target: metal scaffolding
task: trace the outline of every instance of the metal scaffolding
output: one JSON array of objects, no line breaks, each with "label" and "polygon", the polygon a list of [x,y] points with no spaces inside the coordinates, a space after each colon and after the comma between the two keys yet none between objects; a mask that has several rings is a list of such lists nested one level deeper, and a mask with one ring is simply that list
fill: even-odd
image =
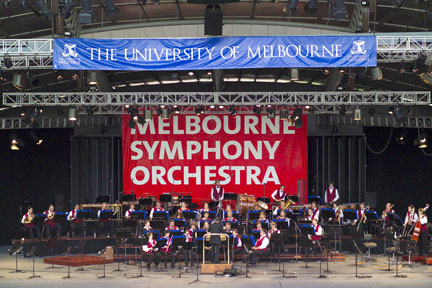
[{"label": "metal scaffolding", "polygon": [[408,117],[404,119],[398,120],[394,117],[390,115],[365,116],[360,120],[356,120],[351,116],[329,115],[318,115],[318,124],[322,126],[326,126],[331,127],[335,126],[352,125],[356,125],[370,127],[384,127],[407,128],[432,128],[432,117],[425,116],[417,117]]},{"label": "metal scaffolding", "polygon": [[348,112],[358,106],[385,105],[429,105],[431,101],[431,92],[400,91],[390,92],[370,91],[372,92],[236,92],[178,92],[174,93],[158,92],[124,92],[120,93],[108,92],[99,93],[95,92],[66,93],[52,92],[36,93],[3,93],[3,105],[10,107],[35,106],[74,107],[84,111],[90,109],[96,114],[121,114],[126,112],[128,106],[147,107],[156,107],[162,105],[172,106],[176,105],[180,107],[182,113],[194,113],[195,107],[202,107],[208,111],[213,106],[223,106],[226,112],[231,105],[237,106],[239,112],[250,112],[253,107],[257,105],[265,106],[270,105],[277,108],[282,108],[290,106],[309,106],[316,113],[326,114],[337,113],[343,105]]},{"label": "metal scaffolding", "polygon": [[[52,69],[53,47],[53,39],[0,39],[0,67],[4,70],[43,69]],[[414,32],[412,36],[399,35],[383,36],[377,36],[377,55],[379,63],[390,63],[406,61],[411,61],[417,59],[420,53],[426,54],[429,60],[432,58],[432,36],[416,36]],[[6,58],[11,59],[12,63],[11,67],[6,67],[4,59]],[[353,34],[354,36],[359,34]]]}]

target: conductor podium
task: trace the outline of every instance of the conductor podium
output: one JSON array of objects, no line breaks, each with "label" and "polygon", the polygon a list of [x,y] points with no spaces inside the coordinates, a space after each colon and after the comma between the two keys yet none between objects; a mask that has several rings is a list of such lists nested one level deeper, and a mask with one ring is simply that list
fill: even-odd
[{"label": "conductor podium", "polygon": [[217,272],[222,272],[226,269],[231,269],[232,267],[232,262],[230,258],[230,245],[227,245],[228,250],[227,251],[227,263],[217,263],[219,264],[211,263],[206,263],[205,256],[205,240],[209,241],[211,236],[218,236],[222,239],[221,240],[222,243],[226,241],[229,243],[228,239],[228,235],[223,233],[208,233],[203,236],[203,260],[201,269],[201,273],[204,274],[214,274]]}]

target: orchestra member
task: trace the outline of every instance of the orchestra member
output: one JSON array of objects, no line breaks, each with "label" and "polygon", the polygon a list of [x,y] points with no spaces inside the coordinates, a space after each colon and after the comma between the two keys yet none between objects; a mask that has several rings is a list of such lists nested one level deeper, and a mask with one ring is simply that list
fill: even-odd
[{"label": "orchestra member", "polygon": [[311,209],[308,209],[308,213],[306,218],[305,220],[311,221],[315,219],[316,220],[318,221],[319,220],[318,215],[319,215],[318,213],[314,213],[314,211],[311,207]]},{"label": "orchestra member", "polygon": [[266,236],[267,232],[264,228],[260,232],[260,236],[256,242],[255,246],[251,248],[253,250],[250,253],[249,257],[250,263],[256,266],[257,258],[260,256],[266,256],[267,254],[268,249],[269,241],[268,237]]},{"label": "orchestra member", "polygon": [[332,221],[339,223],[341,223],[341,219],[343,218],[343,210],[342,210],[337,202],[333,202],[332,206],[335,213],[335,218],[329,218],[330,223]]},{"label": "orchestra member", "polygon": [[209,205],[206,201],[206,203],[204,203],[203,207],[200,211],[200,212],[202,216],[205,212],[209,212],[210,210]]},{"label": "orchestra member", "polygon": [[233,213],[232,207],[231,209],[231,205],[228,204],[225,209],[225,212],[232,211]]},{"label": "orchestra member", "polygon": [[41,240],[41,235],[39,227],[34,224],[33,221],[35,216],[33,212],[33,208],[28,206],[27,213],[23,215],[21,222],[23,225],[24,230],[28,231],[31,239],[34,239],[34,236],[33,231],[36,231],[36,234],[39,240]]},{"label": "orchestra member", "polygon": [[175,222],[174,220],[170,220],[169,222],[169,226],[165,228],[165,231],[179,230],[179,229],[176,225],[175,227]]},{"label": "orchestra member", "polygon": [[383,221],[384,219],[384,227],[387,227],[392,225],[391,221],[390,220],[389,213],[392,214],[396,212],[391,208],[395,205],[390,203],[386,203],[386,207],[384,211],[383,209],[382,216]]},{"label": "orchestra member", "polygon": [[45,218],[44,223],[44,228],[46,232],[46,234],[47,238],[50,234],[50,230],[55,229],[57,233],[57,237],[60,237],[60,234],[61,230],[59,224],[54,221],[55,212],[54,209],[54,205],[51,204],[48,210],[44,211]]},{"label": "orchestra member", "polygon": [[224,198],[224,188],[220,186],[220,181],[218,178],[216,181],[215,179],[215,184],[212,188],[211,193],[211,197],[212,201],[217,202],[222,201]]},{"label": "orchestra member", "polygon": [[258,220],[261,221],[267,221],[266,215],[265,212],[261,211],[263,212],[260,212]]},{"label": "orchestra member", "polygon": [[194,254],[193,247],[195,235],[196,225],[195,223],[191,223],[190,227],[185,233],[186,238],[183,251],[184,251],[184,256],[185,266],[188,267],[188,257],[190,254],[190,260],[191,264],[190,268],[194,266]]},{"label": "orchestra member", "polygon": [[418,216],[416,212],[415,213],[415,209],[414,205],[410,204],[408,207],[408,211],[405,218],[404,224],[406,231],[411,231],[412,226],[415,225],[418,219]]},{"label": "orchestra member", "polygon": [[177,211],[177,213],[185,211],[188,211],[188,209],[185,201],[183,201],[181,202],[181,206]]},{"label": "orchestra member", "polygon": [[79,205],[77,203],[74,207],[74,209],[69,212],[67,218],[68,221],[70,221],[70,227],[72,231],[80,231],[80,235],[85,236],[86,224],[83,220],[83,219],[78,218]]},{"label": "orchestra member", "polygon": [[334,183],[333,182],[329,182],[329,186],[326,190],[324,194],[325,194],[325,203],[327,204],[338,201],[339,199],[339,194],[337,188],[334,187]]},{"label": "orchestra member", "polygon": [[319,247],[319,241],[320,241],[323,234],[323,229],[318,223],[317,219],[313,219],[312,222],[312,223],[314,230],[314,235],[308,235],[308,238],[312,241],[315,246],[315,247]]},{"label": "orchestra member", "polygon": [[285,210],[281,210],[280,214],[277,218],[277,220],[284,220],[288,222],[288,227],[290,227],[290,220],[291,219],[287,218],[287,214]]},{"label": "orchestra member", "polygon": [[262,210],[260,205],[257,203],[255,203],[254,207],[254,211],[261,211]]},{"label": "orchestra member", "polygon": [[207,233],[209,230],[210,226],[209,222],[204,222],[202,229],[206,231]]},{"label": "orchestra member", "polygon": [[252,233],[256,233],[260,232],[263,228],[262,227],[262,223],[258,221],[256,222],[256,226],[252,231]]},{"label": "orchestra member", "polygon": [[237,254],[241,254],[242,252],[243,245],[242,242],[241,237],[238,232],[238,229],[233,229],[232,233],[233,237],[233,248],[231,249],[232,253],[232,261],[234,262],[236,253]]},{"label": "orchestra member", "polygon": [[102,231],[106,234],[108,238],[112,235],[114,234],[114,223],[109,220],[111,219],[106,218],[104,214],[101,213],[106,211],[111,212],[113,211],[107,209],[107,204],[104,202],[102,205],[101,209],[99,209],[97,214],[98,216],[99,222],[98,233],[100,236]]},{"label": "orchestra member", "polygon": [[280,201],[285,200],[286,196],[286,192],[284,191],[285,187],[285,185],[281,185],[279,189],[275,190],[271,195],[271,198],[276,202]]},{"label": "orchestra member", "polygon": [[[367,210],[365,207],[365,203],[361,201],[359,209],[356,210],[357,217],[358,218],[353,221],[353,225],[360,225],[359,232],[360,230],[360,234],[363,234],[364,228],[364,226],[367,220],[366,212]],[[358,224],[358,221],[362,221],[362,223]]]},{"label": "orchestra member", "polygon": [[214,222],[210,225],[209,232],[212,234],[210,238],[211,250],[211,254],[212,262],[217,264],[218,262],[219,264],[219,255],[221,242],[220,235],[212,235],[214,234],[218,234],[223,233],[223,228],[219,217],[215,217]]},{"label": "orchestra member", "polygon": [[223,227],[224,232],[228,234],[232,234],[232,227],[231,222],[226,222],[224,228]]},{"label": "orchestra member", "polygon": [[318,220],[319,220],[320,212],[316,201],[314,201],[311,203],[311,207],[313,214],[313,218]]},{"label": "orchestra member", "polygon": [[172,256],[171,257],[171,268],[174,268],[175,266],[175,254],[172,248],[172,236],[169,231],[166,231],[164,237],[161,239],[167,239],[167,241],[164,247],[161,248],[161,257],[164,258],[164,268],[167,269],[167,263],[168,255]]},{"label": "orchestra member", "polygon": [[160,260],[160,255],[158,251],[156,250],[159,248],[155,248],[156,244],[156,240],[153,239],[153,235],[150,231],[145,236],[149,239],[148,240],[147,244],[142,246],[142,251],[146,254],[147,258],[147,268],[149,272],[150,270],[151,264],[154,263],[154,271],[158,273],[158,267]]},{"label": "orchestra member", "polygon": [[233,214],[232,210],[230,211],[229,212],[228,210],[227,215],[224,219],[224,221],[234,221],[234,222],[238,220],[234,217],[233,218]]},{"label": "orchestra member", "polygon": [[125,215],[125,219],[131,219],[132,213],[133,212],[135,211],[135,206],[134,204],[130,204],[130,208],[126,211]]},{"label": "orchestra member", "polygon": [[280,206],[278,206],[275,210],[274,208],[273,215],[276,216],[281,212],[279,211],[282,211],[286,204],[287,203],[283,200],[281,201],[280,202]]},{"label": "orchestra member", "polygon": [[153,218],[153,213],[156,211],[165,211],[164,208],[161,207],[161,203],[160,201],[156,201],[156,206],[151,209],[150,214],[150,220],[154,219]]},{"label": "orchestra member", "polygon": [[205,212],[203,218],[202,217],[201,221],[211,221],[212,220],[209,215],[209,212]]},{"label": "orchestra member", "polygon": [[271,222],[271,228],[268,232],[268,237],[270,241],[271,239],[272,234],[280,234],[280,230],[278,229],[277,228],[277,224],[275,222]]},{"label": "orchestra member", "polygon": [[146,220],[144,226],[142,228],[142,234],[145,235],[152,230],[152,227],[150,225],[150,221],[148,220]]},{"label": "orchestra member", "polygon": [[419,239],[418,237],[419,256],[429,256],[429,240],[427,226],[428,221],[427,217],[425,213],[425,209],[421,207],[418,211],[419,219],[421,225]]}]

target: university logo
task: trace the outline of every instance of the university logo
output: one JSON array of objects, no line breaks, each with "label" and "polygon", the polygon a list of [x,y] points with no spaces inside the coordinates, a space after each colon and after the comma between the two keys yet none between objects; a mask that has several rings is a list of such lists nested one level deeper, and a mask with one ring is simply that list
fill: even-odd
[{"label": "university logo", "polygon": [[65,44],[64,47],[64,51],[63,49],[62,56],[65,57],[72,57],[74,58],[78,56],[78,54],[76,50],[76,44]]},{"label": "university logo", "polygon": [[358,54],[362,54],[363,56],[367,52],[365,48],[365,41],[361,40],[358,40],[353,42],[353,46],[351,50],[351,54],[353,55]]}]

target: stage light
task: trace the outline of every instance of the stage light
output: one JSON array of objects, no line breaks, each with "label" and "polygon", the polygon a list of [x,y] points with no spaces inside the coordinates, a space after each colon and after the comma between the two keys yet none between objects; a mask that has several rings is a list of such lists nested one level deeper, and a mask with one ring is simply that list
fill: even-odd
[{"label": "stage light", "polygon": [[48,9],[44,1],[42,0],[38,0],[37,3],[37,5],[39,9],[45,17],[49,20],[54,20],[56,16],[55,15],[52,11]]},{"label": "stage light", "polygon": [[299,107],[295,108],[295,109],[291,117],[291,120],[294,122],[301,118],[301,116],[303,112],[303,110]]},{"label": "stage light", "polygon": [[427,134],[426,132],[422,132],[419,138],[419,144],[418,148],[423,149],[427,148],[428,145]]},{"label": "stage light", "polygon": [[402,74],[406,72],[406,70],[405,63],[400,63],[399,68],[399,72]]},{"label": "stage light", "polygon": [[270,104],[270,107],[267,107],[267,118],[275,118],[276,112],[276,111]]},{"label": "stage light", "polygon": [[88,71],[87,74],[87,84],[90,85],[97,85],[98,83],[98,75],[96,71]]},{"label": "stage light", "polygon": [[234,105],[233,104],[230,108],[230,113],[232,116],[236,116],[237,114],[237,113],[236,109]]},{"label": "stage light", "polygon": [[338,72],[341,76],[342,75],[345,73],[345,68],[339,68]]},{"label": "stage light", "polygon": [[11,68],[13,65],[12,59],[9,57],[4,57],[3,61],[6,68]]},{"label": "stage light", "polygon": [[194,74],[194,72],[193,71],[189,71],[188,74],[189,76],[193,76]]},{"label": "stage light", "polygon": [[179,106],[178,108],[175,104],[176,107],[173,108],[173,110],[175,114],[180,114],[180,111]]},{"label": "stage light", "polygon": [[11,150],[20,150],[20,148],[24,146],[24,142],[20,139],[18,137],[16,133],[14,132],[10,134],[10,146]]},{"label": "stage light", "polygon": [[344,105],[342,105],[339,110],[339,114],[342,116],[344,116],[346,113],[346,109]]},{"label": "stage light", "polygon": [[145,121],[148,122],[152,121],[153,119],[153,114],[151,109],[147,109],[146,111],[145,109],[144,115]]},{"label": "stage light", "polygon": [[418,75],[423,82],[427,84],[432,86],[432,68],[429,68],[427,71]]},{"label": "stage light", "polygon": [[371,79],[375,81],[377,80],[381,80],[383,79],[383,75],[382,71],[380,67],[375,67],[371,68]]},{"label": "stage light", "polygon": [[27,85],[27,80],[25,76],[23,74],[19,73],[15,73],[13,76],[12,80],[12,84],[16,89],[21,90],[25,89]]},{"label": "stage light", "polygon": [[197,116],[201,116],[201,114],[204,114],[204,108],[200,107],[198,107],[195,109],[195,113]]},{"label": "stage light", "polygon": [[296,128],[298,128],[298,129],[302,127],[302,118],[297,119],[294,123]]},{"label": "stage light", "polygon": [[315,113],[315,109],[312,105],[308,110],[308,113],[313,114]]},{"label": "stage light", "polygon": [[224,106],[223,105],[219,105],[219,107],[218,108],[222,110],[223,108],[224,110]]},{"label": "stage light", "polygon": [[280,110],[280,120],[288,120],[288,116],[289,112],[288,109],[284,108]]},{"label": "stage light", "polygon": [[42,144],[43,140],[44,139],[39,138],[36,134],[34,130],[32,130],[29,135],[30,135],[31,138],[36,145],[38,145]]},{"label": "stage light", "polygon": [[59,80],[63,80],[64,79],[63,74],[63,72],[61,71],[56,71],[56,76],[57,74],[56,79]]},{"label": "stage light", "polygon": [[25,117],[26,115],[26,113],[24,109],[22,109],[20,113],[21,118],[22,117]]},{"label": "stage light", "polygon": [[163,112],[163,110],[161,106],[162,106],[162,105],[158,107],[156,111],[159,117],[160,116],[161,116]]},{"label": "stage light", "polygon": [[348,15],[344,3],[345,0],[333,0],[333,4],[331,9],[330,10],[330,17],[331,17],[337,20],[342,20],[347,19]]},{"label": "stage light", "polygon": [[169,109],[163,109],[162,111],[161,118],[164,120],[168,120],[170,117],[170,113]]},{"label": "stage light", "polygon": [[326,69],[323,70],[324,75],[329,75],[330,74],[330,70],[326,68]]},{"label": "stage light", "polygon": [[393,113],[393,107],[389,107],[388,114],[393,115],[394,111]]},{"label": "stage light", "polygon": [[305,12],[310,14],[311,15],[315,14],[317,10],[316,8],[318,0],[310,0],[309,3],[304,6],[304,10]]},{"label": "stage light", "polygon": [[399,137],[396,138],[396,141],[400,144],[405,144],[405,142],[407,139],[408,135],[408,131],[407,129],[403,129],[400,134]]},{"label": "stage light", "polygon": [[295,81],[299,80],[299,69],[297,68],[292,68],[290,69],[291,73],[291,81]]},{"label": "stage light", "polygon": [[68,119],[71,121],[76,121],[77,119],[77,112],[75,108],[71,108],[70,110],[69,108]]},{"label": "stage light", "polygon": [[253,109],[253,111],[258,117],[261,113],[261,107],[260,106],[255,106]]},{"label": "stage light", "polygon": [[79,76],[77,72],[73,72],[72,75],[72,79],[76,80],[79,79]]},{"label": "stage light", "polygon": [[215,105],[211,104],[213,105],[210,105],[210,109],[215,109]]},{"label": "stage light", "polygon": [[360,121],[361,119],[361,109],[357,107],[357,108],[354,109],[354,120],[356,121]]},{"label": "stage light", "polygon": [[369,7],[370,3],[370,1],[368,0],[361,0],[360,2],[361,6],[365,7]]}]

